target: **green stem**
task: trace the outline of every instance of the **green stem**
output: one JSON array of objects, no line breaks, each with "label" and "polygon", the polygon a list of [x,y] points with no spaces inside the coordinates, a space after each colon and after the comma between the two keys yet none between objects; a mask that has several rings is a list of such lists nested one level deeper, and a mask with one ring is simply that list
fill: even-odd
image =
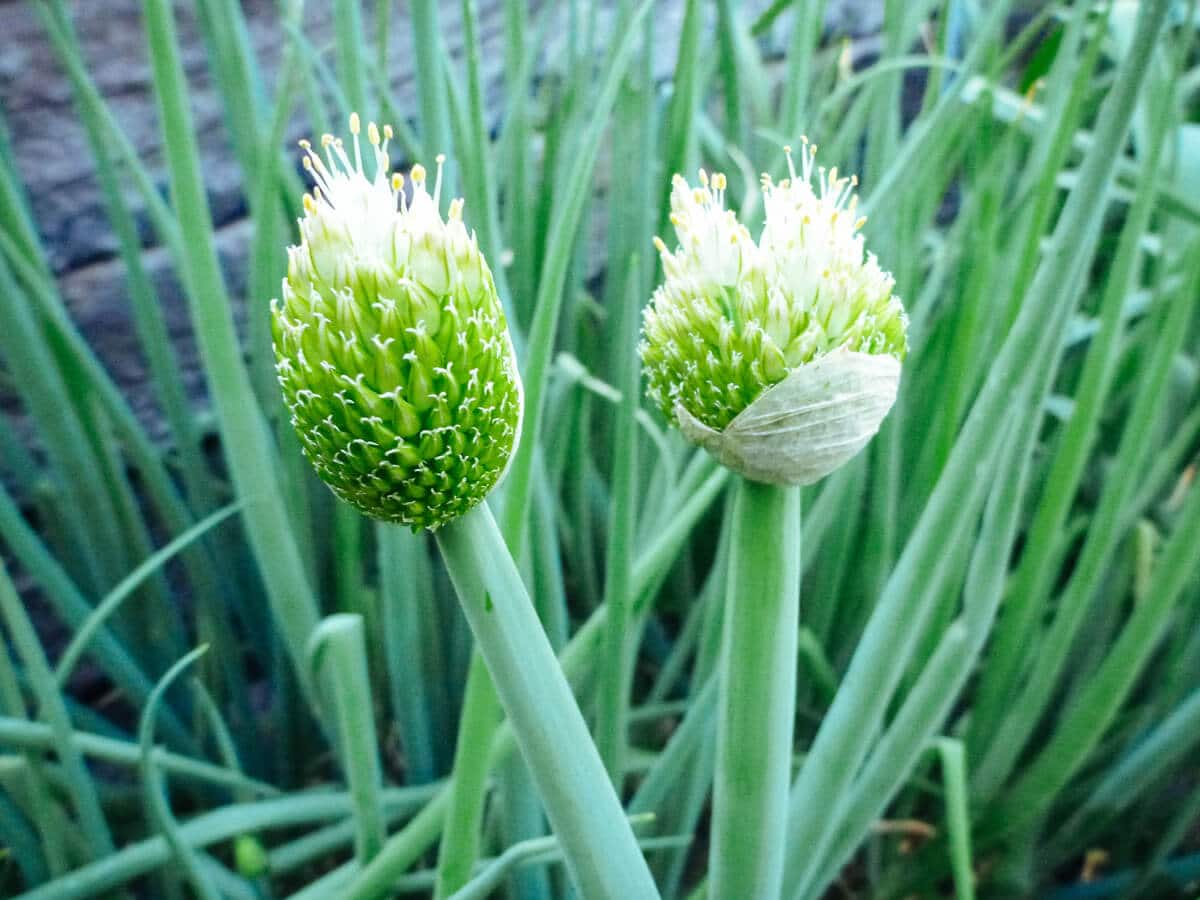
[{"label": "green stem", "polygon": [[630,899],[659,897],[652,878],[568,684],[550,646],[508,549],[486,504],[482,504],[437,532],[438,543],[464,610],[555,831],[561,842],[568,867],[582,897]]},{"label": "green stem", "polygon": [[735,497],[718,718],[712,842],[709,867],[711,897],[752,897],[769,900],[780,895],[783,872],[788,789],[791,773],[799,617],[800,567],[800,489],[739,480]]}]

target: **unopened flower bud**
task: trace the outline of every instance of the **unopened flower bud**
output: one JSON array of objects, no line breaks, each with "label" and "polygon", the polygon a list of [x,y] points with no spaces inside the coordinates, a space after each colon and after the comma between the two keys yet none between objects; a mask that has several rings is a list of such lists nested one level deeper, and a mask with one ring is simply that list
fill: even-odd
[{"label": "unopened flower bud", "polygon": [[640,349],[650,397],[690,440],[708,449],[719,461],[752,480],[781,484],[807,484],[819,480],[857,454],[876,432],[895,399],[902,360],[907,350],[907,318],[900,300],[892,295],[894,280],[864,248],[853,179],[813,168],[815,149],[805,142],[798,176],[788,150],[790,177],[777,184],[763,176],[765,223],[757,242],[724,204],[725,176],[700,174],[699,189],[676,175],[671,196],[672,220],[680,245],[672,252],[656,238],[665,277],[646,310]]},{"label": "unopened flower bud", "polygon": [[387,146],[391,130],[368,126],[368,154],[374,158],[370,176],[364,170],[357,115],[351,117],[352,152],[331,136],[324,136],[321,153],[304,141],[305,165],[316,185],[305,198],[300,245],[289,248],[289,264],[280,299],[271,304],[277,376],[304,453],[331,490],[370,517],[434,529],[478,504],[499,483],[518,441],[523,407],[522,389],[506,321],[487,262],[462,221],[462,200],[453,201],[445,220],[439,210],[441,158],[432,194],[427,189],[424,168],[413,166],[408,197],[403,176],[391,174]]}]

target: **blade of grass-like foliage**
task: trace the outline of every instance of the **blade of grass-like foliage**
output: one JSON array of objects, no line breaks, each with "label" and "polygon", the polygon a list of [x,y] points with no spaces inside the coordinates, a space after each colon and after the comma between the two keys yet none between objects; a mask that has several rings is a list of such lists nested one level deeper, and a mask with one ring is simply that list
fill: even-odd
[{"label": "blade of grass-like foliage", "polygon": [[29,823],[21,811],[9,798],[6,794],[0,793],[0,838],[4,843],[25,884],[36,884],[48,880],[49,876],[38,839],[38,833]]},{"label": "blade of grass-like foliage", "polygon": [[420,140],[426,153],[446,154],[448,162],[442,173],[443,196],[455,196],[456,173],[451,135],[444,60],[439,50],[441,43],[438,21],[438,4],[433,0],[416,0],[409,7],[413,38],[414,70],[418,93],[420,116]]},{"label": "blade of grass-like foliage", "polygon": [[74,410],[68,386],[34,317],[32,306],[24,301],[4,256],[0,253],[0,291],[7,299],[6,326],[0,330],[0,350],[13,370],[23,373],[16,383],[23,405],[36,420],[50,461],[60,482],[70,493],[61,510],[70,527],[75,570],[91,590],[101,591],[114,581],[113,569],[124,556],[115,549],[122,544],[122,536],[116,531],[117,517],[91,442]]},{"label": "blade of grass-like foliage", "polygon": [[1029,297],[993,366],[933,494],[890,579],[863,636],[847,674],[792,791],[788,842],[794,859],[810,851],[826,831],[825,813],[834,798],[843,793],[864,752],[859,735],[873,732],[924,622],[922,611],[911,609],[910,598],[943,553],[942,535],[962,532],[963,515],[976,505],[970,499],[982,474],[980,459],[992,456],[987,450],[1013,387],[1029,377],[1030,362],[1054,355],[1076,298],[1059,290],[1086,264],[1100,228],[1100,210],[1141,87],[1146,57],[1150,54],[1166,13],[1166,4],[1160,0],[1142,7],[1137,39],[1102,110],[1097,136],[1080,173],[1080,181],[1066,202]]},{"label": "blade of grass-like foliage", "polygon": [[437,540],[498,694],[513,723],[514,732],[562,846],[572,876],[581,891],[588,897],[658,897],[657,892],[567,683],[550,648],[515,567],[486,505],[482,505],[437,531]]},{"label": "blade of grass-like foliage", "polygon": [[697,142],[695,122],[700,104],[702,82],[701,75],[701,26],[702,6],[699,0],[687,0],[681,26],[678,52],[671,82],[672,88],[671,99],[663,118],[663,138],[666,143],[663,174],[668,185],[659,195],[658,206],[660,217],[656,225],[658,233],[666,232],[669,224],[667,217],[669,209],[669,176],[678,173],[692,172],[697,163]]},{"label": "blade of grass-like foliage", "polygon": [[942,737],[936,744],[941,760],[946,793],[947,817],[956,896],[957,900],[974,900],[975,892],[970,840],[971,826],[968,808],[965,748],[961,741]]},{"label": "blade of grass-like foliage", "polygon": [[435,772],[434,736],[431,718],[430,677],[437,669],[428,658],[433,654],[422,638],[422,606],[427,605],[433,586],[423,539],[402,530],[379,524],[375,532],[379,558],[382,627],[392,712],[396,719],[405,756],[406,780],[412,784],[422,784],[433,780]]},{"label": "blade of grass-like foliage", "polygon": [[503,258],[503,247],[499,224],[498,203],[484,105],[484,91],[477,5],[475,0],[461,0],[466,64],[468,141],[458,143],[458,155],[463,163],[462,178],[465,196],[470,209],[474,210],[473,219],[477,224],[480,245],[485,257],[497,261],[493,271],[497,289],[508,311],[513,309]]},{"label": "blade of grass-like foliage", "polygon": [[[711,675],[702,687],[692,695],[683,719],[640,785],[629,806],[630,813],[653,812],[660,827],[673,832],[693,834],[709,793],[715,761],[715,739],[718,692],[718,679]],[[675,894],[688,855],[682,848],[676,852],[651,860],[664,894],[670,896]]]},{"label": "blade of grass-like foliage", "polygon": [[202,872],[197,855],[182,837],[165,794],[165,788],[156,757],[156,749],[153,744],[155,711],[162,697],[176,679],[208,650],[202,645],[190,652],[169,669],[155,686],[140,719],[138,732],[139,740],[139,766],[144,800],[151,823],[165,838],[174,862],[180,868],[200,900],[220,900],[220,895]]},{"label": "blade of grass-like foliage", "polygon": [[[151,377],[182,460],[182,474],[189,499],[200,509],[208,508],[211,492],[202,474],[207,470],[201,455],[198,436],[160,305],[142,260],[140,243],[134,219],[122,196],[111,151],[105,141],[103,128],[92,107],[78,100],[76,106],[87,134],[108,217],[118,241],[139,338],[148,362]],[[60,58],[67,66],[74,90],[79,94],[78,43],[63,1],[51,3],[40,0],[34,5]]]},{"label": "blade of grass-like foliage", "polygon": [[[296,40],[287,40],[282,48],[274,101],[268,126],[255,149],[253,216],[254,236],[251,246],[248,299],[251,312],[248,318],[247,336],[251,363],[251,379],[260,403],[265,410],[280,409],[273,367],[268,311],[263,301],[279,289],[279,280],[285,268],[281,236],[282,217],[277,198],[280,149],[302,67]],[[303,13],[304,0],[288,0],[283,12],[285,31],[299,28]]]},{"label": "blade of grass-like foliage", "polygon": [[1048,743],[1007,793],[993,805],[981,831],[985,840],[1019,829],[1045,814],[1061,788],[1083,763],[1103,735],[1170,622],[1171,611],[1193,573],[1188,563],[1200,557],[1200,490],[1193,489],[1160,559],[1146,599],[1136,606],[1103,664],[1066,712]]},{"label": "blade of grass-like foliage", "polygon": [[571,248],[575,243],[583,207],[587,199],[602,134],[638,34],[640,21],[650,8],[650,2],[643,2],[628,20],[618,23],[617,32],[621,36],[606,63],[600,90],[588,110],[588,121],[578,138],[578,150],[560,183],[563,189],[562,199],[555,204],[544,264],[540,276],[534,319],[528,337],[528,351],[522,367],[526,406],[523,426],[524,438],[516,451],[506,484],[502,519],[504,532],[515,555],[520,556],[530,496],[533,461],[545,396],[546,380],[554,346]]},{"label": "blade of grass-like foliage", "polygon": [[486,784],[490,762],[490,741],[499,723],[500,700],[481,656],[477,651],[472,657],[459,723],[452,780],[448,788],[448,806],[450,813],[447,817],[439,850],[435,898],[444,898],[454,894],[468,882],[480,851],[480,831],[487,792]]},{"label": "blade of grass-like foliage", "polygon": [[1200,793],[1194,793],[1186,798],[1173,812],[1158,838],[1138,877],[1121,895],[1128,900],[1147,895],[1153,896],[1156,878],[1166,873],[1168,857],[1177,848],[1181,848],[1200,813]]},{"label": "blade of grass-like foliage", "polygon": [[1102,779],[1056,833],[1046,850],[1050,859],[1063,859],[1095,838],[1100,831],[1159,782],[1200,742],[1200,690],[1199,688],[1105,773]]},{"label": "blade of grass-like foliage", "polygon": [[[1073,643],[1120,535],[1121,511],[1133,496],[1136,485],[1130,479],[1107,480],[1082,551],[1059,602],[1053,623],[1039,647],[1028,678],[1019,693],[1020,702],[1008,704],[1008,710],[976,768],[973,787],[978,797],[989,798],[1012,770],[1049,701]],[[1190,311],[1191,295],[1180,293],[1170,297],[1154,332],[1158,337],[1140,385],[1139,394],[1130,413],[1117,456],[1118,471],[1135,470],[1146,457],[1154,433],[1150,428],[1136,424],[1151,422],[1164,397],[1163,388],[1168,371],[1186,333],[1186,324]],[[1200,277],[1200,266],[1189,264],[1190,277]]]},{"label": "blade of grass-like foliage", "polygon": [[[62,302],[51,289],[52,283],[39,277],[40,254],[34,251],[32,255],[12,260],[15,269],[29,287],[59,341],[71,348],[91,390],[98,394],[158,510],[172,533],[182,532],[192,521],[161,461],[157,448],[151,444],[120,392],[66,316]],[[132,175],[164,243],[171,247],[178,260],[181,244],[175,222],[129,142],[115,122],[85,70],[74,33],[60,24],[67,18],[66,8],[57,0],[51,14],[43,17],[50,39],[72,83],[75,101],[89,133],[89,139],[102,144],[108,141]],[[209,609],[219,606],[210,575],[211,562],[196,552],[185,555],[189,579]],[[203,470],[193,462],[186,465],[185,483],[191,484]],[[32,231],[24,238],[26,245],[35,244]],[[0,243],[8,244],[9,235],[0,233]],[[182,408],[176,411],[179,420],[188,416]],[[104,162],[96,158],[103,179]],[[193,503],[199,498],[190,494]]]},{"label": "blade of grass-like foliage", "polygon": [[623,301],[620,305],[620,323],[616,333],[622,352],[616,354],[618,382],[623,398],[614,422],[611,504],[606,552],[603,604],[608,611],[604,656],[598,681],[596,734],[598,751],[620,795],[627,736],[627,716],[637,647],[640,629],[631,628],[630,611],[635,599],[631,592],[638,497],[637,468],[638,454],[636,412],[638,405],[640,370],[636,351],[640,308],[640,274],[638,257],[634,256],[629,261]]},{"label": "blade of grass-like foliage", "polygon": [[[179,826],[179,837],[195,850],[233,839],[239,835],[269,829],[283,829],[342,818],[352,813],[353,802],[348,793],[332,791],[307,792],[250,803],[232,804],[194,818]],[[18,900],[81,900],[97,896],[156,870],[170,862],[172,850],[163,836],[156,836],[127,845],[115,853],[74,871],[67,876],[20,895]],[[427,791],[423,788],[402,788],[395,791],[397,795],[419,797]]]},{"label": "blade of grass-like foliage", "polygon": [[90,777],[73,735],[70,718],[32,624],[9,577],[6,567],[0,562],[0,612],[16,651],[20,656],[27,670],[40,713],[54,731],[57,752],[68,778],[72,802],[93,855],[99,859],[115,851],[112,836],[102,810],[95,784]]},{"label": "blade of grass-like foliage", "polygon": [[264,577],[272,609],[298,671],[304,673],[304,647],[317,619],[317,606],[271,470],[274,454],[242,360],[224,283],[213,245],[211,221],[202,181],[176,37],[173,13],[165,0],[145,0],[145,22],[174,201],[188,249],[183,261],[191,310],[224,441],[224,451],[239,495],[246,503],[245,516],[249,537]]},{"label": "blade of grass-like foliage", "polygon": [[1144,183],[1126,221],[1100,308],[1100,331],[1092,340],[1075,397],[1075,405],[1046,478],[1046,488],[1035,513],[1025,551],[1014,576],[1011,598],[981,680],[979,700],[971,722],[970,745],[976,758],[984,744],[991,741],[1000,711],[1007,706],[1011,685],[1023,658],[1022,649],[1028,642],[1054,578],[1055,548],[1054,535],[1061,530],[1083,473],[1099,424],[1101,405],[1111,385],[1121,347],[1122,325],[1119,312],[1136,276],[1139,248],[1152,214],[1153,185],[1165,132],[1165,120],[1161,120],[1149,152]]},{"label": "blade of grass-like foliage", "polygon": [[811,93],[813,58],[819,44],[824,23],[826,0],[814,0],[810,2],[797,3],[786,57],[787,69],[779,104],[778,131],[789,138],[796,136],[806,113]]},{"label": "blade of grass-like foliage", "polygon": [[[338,850],[352,843],[357,827],[356,823],[351,819],[317,828],[295,839],[273,847],[268,851],[269,871],[276,876],[285,874]],[[432,784],[402,789],[406,795],[402,803],[395,802],[394,791],[386,792],[382,799],[385,819],[389,825],[411,813],[414,808],[419,808],[438,792],[440,785]]]},{"label": "blade of grass-like foliage", "polygon": [[529,321],[529,312],[535,293],[536,262],[535,231],[530,174],[533,168],[530,156],[530,125],[529,96],[534,66],[538,57],[537,49],[543,46],[549,15],[543,11],[538,29],[532,41],[528,33],[528,9],[523,0],[505,0],[505,27],[504,64],[506,109],[500,138],[501,180],[505,187],[500,215],[505,245],[512,248],[513,258],[509,279],[515,322],[509,323],[523,330]]},{"label": "blade of grass-like foliage", "polygon": [[803,879],[791,893],[795,896],[816,898],[837,873],[904,784],[940,726],[972,667],[967,628],[957,621],[944,635],[885,735],[877,744],[852,788],[839,803],[835,821],[838,826],[834,837],[820,852],[820,858],[812,857]]},{"label": "blade of grass-like foliage", "polygon": [[337,54],[337,67],[338,81],[342,86],[350,109],[369,119],[366,81],[362,53],[365,48],[361,18],[361,5],[359,0],[336,0],[334,13]]},{"label": "blade of grass-like foliage", "polygon": [[[45,866],[54,877],[59,877],[68,870],[70,864],[65,844],[58,839],[66,827],[67,817],[52,794],[46,774],[44,762],[39,754],[27,751],[21,756],[26,768],[26,777],[1,795],[19,805],[33,826],[28,838],[39,844],[37,864]],[[36,724],[26,721],[27,710],[7,643],[0,643],[0,710],[22,725]]]},{"label": "blade of grass-like foliage", "polygon": [[55,669],[55,677],[59,685],[65,685],[79,660],[88,649],[89,644],[106,621],[145,579],[162,568],[168,561],[211,529],[241,509],[241,503],[233,503],[226,506],[202,520],[161,548],[131,572],[107,594],[83,622],[78,625],[70,642],[61,655]]},{"label": "blade of grass-like foliage", "polygon": [[314,678],[323,682],[336,714],[338,742],[342,763],[354,802],[357,831],[355,842],[356,858],[364,865],[375,856],[384,840],[384,822],[380,799],[382,780],[377,744],[362,616],[343,613],[325,618],[313,633],[309,645],[309,657]]},{"label": "blade of grass-like foliage", "polygon": [[[0,530],[8,549],[40,586],[62,621],[77,630],[95,609],[51,554],[24,518],[6,490],[0,487]],[[94,635],[93,658],[129,697],[143,703],[154,685],[139,664],[109,628],[103,627]],[[174,746],[190,748],[193,743],[174,710],[163,708],[160,726],[168,733]]]},{"label": "blade of grass-like foliage", "polygon": [[[278,788],[223,767],[191,757],[164,751],[158,755],[158,763],[164,771],[174,776],[250,792],[259,795],[279,794]],[[80,752],[110,764],[136,767],[140,758],[137,746],[129,742],[87,732],[76,731],[72,733]],[[53,749],[56,739],[54,729],[48,725],[7,717],[0,717],[0,743],[12,747],[38,749]],[[161,717],[164,713],[160,710],[156,713]]]},{"label": "blade of grass-like foliage", "polygon": [[[484,900],[502,883],[511,870],[519,866],[555,861],[562,856],[559,838],[552,836],[533,839],[509,846],[499,857],[489,863],[461,890],[452,895],[453,900]],[[669,836],[657,838],[642,838],[637,842],[645,850],[667,849],[682,846],[689,838],[685,836]]]}]

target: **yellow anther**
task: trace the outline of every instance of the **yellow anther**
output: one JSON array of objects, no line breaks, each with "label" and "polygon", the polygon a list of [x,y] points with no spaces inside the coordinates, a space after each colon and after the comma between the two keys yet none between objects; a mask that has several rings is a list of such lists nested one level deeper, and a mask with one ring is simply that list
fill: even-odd
[{"label": "yellow anther", "polygon": [[321,144],[323,148],[328,147],[333,144],[334,144],[336,140],[332,134],[327,133],[322,135],[321,140]]},{"label": "yellow anther", "polygon": [[353,135],[358,135],[360,131],[360,119],[357,112],[351,112],[349,119],[349,126]]},{"label": "yellow anther", "polygon": [[380,137],[379,130],[375,122],[370,122],[368,126],[368,140],[373,146],[377,146],[380,142]]},{"label": "yellow anther", "polygon": [[393,136],[393,128],[388,124],[383,125],[383,135],[386,140],[390,140]]},{"label": "yellow anther", "polygon": [[856,220],[854,226],[855,230],[861,229],[867,220],[867,216],[863,216]]},{"label": "yellow anther", "polygon": [[660,237],[654,235],[653,244],[656,250],[661,254],[666,253],[668,248]]},{"label": "yellow anther", "polygon": [[426,178],[426,169],[419,163],[413,166],[410,173],[412,181],[416,184],[419,185],[423,184]]},{"label": "yellow anther", "polygon": [[713,177],[713,186],[716,190],[721,191],[725,190],[727,183],[725,173],[716,173]]},{"label": "yellow anther", "polygon": [[391,177],[391,186],[394,191],[400,191],[403,187],[404,180],[402,175],[398,173],[394,173]]},{"label": "yellow anther", "polygon": [[303,206],[306,212],[310,214],[315,214],[317,209],[315,201],[312,196],[306,193],[303,197]]},{"label": "yellow anther", "polygon": [[306,139],[302,139],[298,141],[298,145],[303,149],[307,151],[311,149],[311,143]]}]

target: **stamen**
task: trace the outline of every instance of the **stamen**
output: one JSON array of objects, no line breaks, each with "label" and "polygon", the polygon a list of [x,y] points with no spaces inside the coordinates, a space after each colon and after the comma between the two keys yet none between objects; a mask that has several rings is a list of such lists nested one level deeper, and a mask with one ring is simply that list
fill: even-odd
[{"label": "stamen", "polygon": [[433,195],[434,208],[440,208],[440,192],[442,180],[444,162],[445,162],[445,154],[439,153],[435,158],[437,167],[437,171]]}]

